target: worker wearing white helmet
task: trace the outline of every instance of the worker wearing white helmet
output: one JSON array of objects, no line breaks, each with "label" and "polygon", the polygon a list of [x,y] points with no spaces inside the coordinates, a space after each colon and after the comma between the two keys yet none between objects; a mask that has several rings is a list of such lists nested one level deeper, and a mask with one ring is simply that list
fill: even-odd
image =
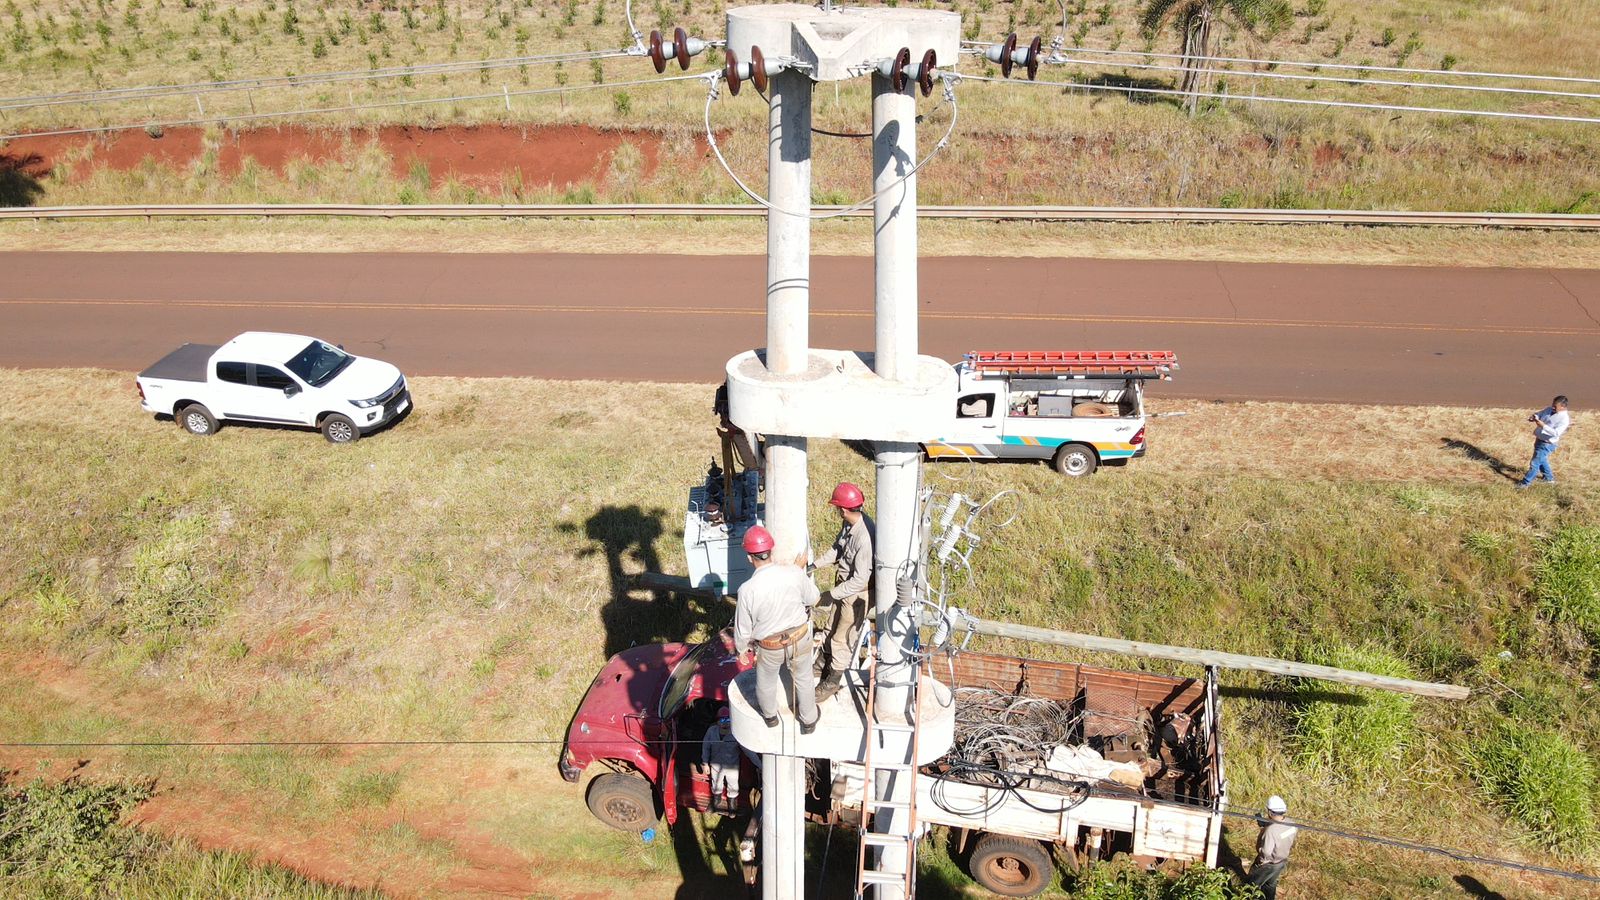
[{"label": "worker wearing white helmet", "polygon": [[1246,882],[1258,888],[1265,900],[1276,900],[1278,883],[1287,865],[1290,853],[1299,829],[1286,819],[1288,808],[1284,798],[1273,794],[1266,803],[1266,818],[1262,822],[1257,844],[1257,854]]}]

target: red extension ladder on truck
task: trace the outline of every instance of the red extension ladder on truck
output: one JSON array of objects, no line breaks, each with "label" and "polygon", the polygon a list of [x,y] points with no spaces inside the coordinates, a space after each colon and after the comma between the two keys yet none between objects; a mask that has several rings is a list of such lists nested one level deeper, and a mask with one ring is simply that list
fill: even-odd
[{"label": "red extension ladder on truck", "polygon": [[970,370],[976,373],[1001,377],[1033,375],[1116,375],[1170,378],[1170,372],[1179,368],[1175,352],[1168,350],[1082,350],[1078,351],[972,351],[963,356]]}]

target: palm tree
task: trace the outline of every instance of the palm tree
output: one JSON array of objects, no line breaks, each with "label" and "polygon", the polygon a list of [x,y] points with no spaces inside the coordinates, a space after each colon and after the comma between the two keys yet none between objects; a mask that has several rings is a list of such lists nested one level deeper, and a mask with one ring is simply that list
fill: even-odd
[{"label": "palm tree", "polygon": [[1196,107],[1196,96],[1206,80],[1203,70],[1211,65],[1202,58],[1213,56],[1213,25],[1220,16],[1232,26],[1253,35],[1272,34],[1287,26],[1294,16],[1289,0],[1145,0],[1140,16],[1141,29],[1150,36],[1166,25],[1172,24],[1182,37],[1183,76],[1179,90],[1189,95],[1186,105],[1192,115]]}]

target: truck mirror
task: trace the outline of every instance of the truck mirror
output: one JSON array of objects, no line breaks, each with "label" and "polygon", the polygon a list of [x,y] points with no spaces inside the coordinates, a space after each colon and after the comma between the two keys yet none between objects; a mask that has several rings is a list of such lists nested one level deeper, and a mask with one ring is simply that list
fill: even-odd
[{"label": "truck mirror", "polygon": [[283,392],[286,398],[290,398],[300,393],[300,389],[298,385],[290,384],[283,388]]}]

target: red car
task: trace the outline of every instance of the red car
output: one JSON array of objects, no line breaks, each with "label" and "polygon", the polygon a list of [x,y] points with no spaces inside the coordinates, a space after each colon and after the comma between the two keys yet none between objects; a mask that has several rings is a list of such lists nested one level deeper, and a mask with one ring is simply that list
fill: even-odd
[{"label": "red car", "polygon": [[[672,643],[633,647],[612,657],[594,679],[571,721],[559,765],[563,779],[577,784],[588,767],[597,763],[608,771],[593,778],[586,792],[587,805],[598,819],[615,828],[638,832],[653,825],[663,812],[669,824],[676,822],[678,806],[708,811],[712,805],[710,781],[701,764],[701,741],[727,700],[727,686],[744,668],[731,650],[731,639],[715,638],[700,644]],[[749,812],[748,787],[757,784],[758,771],[748,756],[742,757],[739,797],[730,799],[736,811]]]}]

